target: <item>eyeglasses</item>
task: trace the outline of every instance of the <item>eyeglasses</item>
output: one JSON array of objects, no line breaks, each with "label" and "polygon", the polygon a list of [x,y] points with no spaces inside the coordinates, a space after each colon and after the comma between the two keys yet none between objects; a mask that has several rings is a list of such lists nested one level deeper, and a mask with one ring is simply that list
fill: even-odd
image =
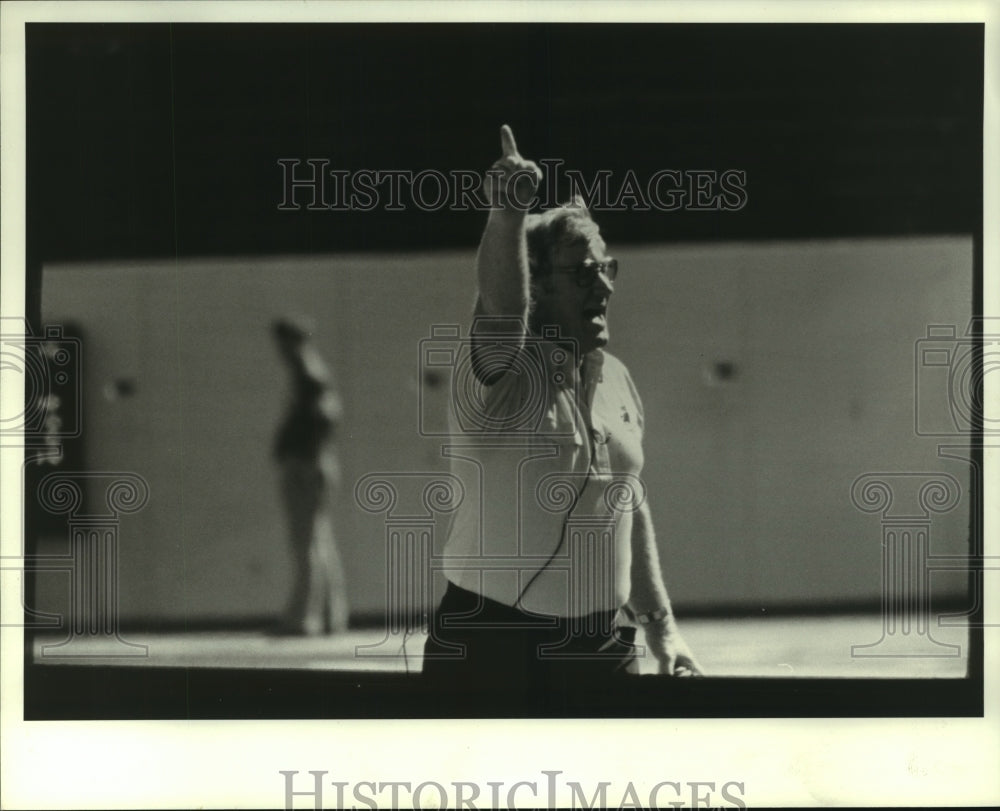
[{"label": "eyeglasses", "polygon": [[586,288],[593,285],[599,273],[603,273],[612,287],[618,273],[618,261],[612,258],[604,262],[599,262],[591,260],[586,260],[574,267],[569,267],[561,269],[557,268],[557,272],[576,274],[576,282],[579,287]]}]

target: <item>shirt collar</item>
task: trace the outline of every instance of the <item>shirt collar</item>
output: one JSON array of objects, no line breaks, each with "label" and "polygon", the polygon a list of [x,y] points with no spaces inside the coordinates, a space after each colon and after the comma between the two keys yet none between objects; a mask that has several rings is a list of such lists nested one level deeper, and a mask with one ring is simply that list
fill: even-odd
[{"label": "shirt collar", "polygon": [[605,359],[605,355],[602,349],[598,348],[590,352],[585,355],[581,367],[581,371],[584,379],[588,381],[599,382],[603,381],[603,368]]}]

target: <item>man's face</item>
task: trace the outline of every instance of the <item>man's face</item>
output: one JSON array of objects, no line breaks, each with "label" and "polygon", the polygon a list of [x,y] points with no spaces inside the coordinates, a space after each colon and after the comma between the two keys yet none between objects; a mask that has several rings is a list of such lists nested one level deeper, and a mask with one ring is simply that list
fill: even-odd
[{"label": "man's face", "polygon": [[609,339],[607,312],[613,285],[603,273],[597,273],[590,286],[579,286],[575,269],[586,261],[602,262],[608,259],[605,243],[598,235],[588,239],[580,239],[570,242],[560,242],[550,250],[550,274],[541,281],[541,291],[536,299],[535,320],[537,324],[558,326],[562,336],[577,340],[581,356],[595,349],[606,346]]}]

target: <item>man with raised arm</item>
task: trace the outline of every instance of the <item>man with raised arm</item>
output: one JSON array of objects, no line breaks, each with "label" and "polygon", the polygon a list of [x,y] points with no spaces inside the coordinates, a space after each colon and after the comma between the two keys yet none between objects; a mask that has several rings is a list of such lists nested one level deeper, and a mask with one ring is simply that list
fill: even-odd
[{"label": "man with raised arm", "polygon": [[626,367],[608,352],[608,305],[619,270],[589,213],[579,200],[539,214],[527,214],[542,175],[536,164],[520,156],[510,127],[500,128],[502,155],[487,174],[486,190],[492,205],[477,255],[478,290],[471,336],[456,365],[472,371],[457,375],[449,417],[454,444],[445,451],[464,488],[444,549],[447,589],[433,621],[425,648],[424,673],[430,677],[468,677],[478,683],[552,686],[638,671],[633,628],[618,625],[622,615],[639,623],[662,675],[701,675],[701,670],[677,629],[663,581],[646,494],[641,480],[643,409]]}]

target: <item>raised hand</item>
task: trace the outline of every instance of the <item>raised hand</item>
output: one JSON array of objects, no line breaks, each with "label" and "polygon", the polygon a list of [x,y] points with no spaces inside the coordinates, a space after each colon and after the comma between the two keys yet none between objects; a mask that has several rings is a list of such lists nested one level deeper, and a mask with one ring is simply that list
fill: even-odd
[{"label": "raised hand", "polygon": [[487,173],[483,189],[492,208],[515,211],[526,211],[531,205],[542,177],[541,171],[535,163],[522,157],[518,151],[512,130],[506,123],[500,130],[502,157],[495,162]]}]

